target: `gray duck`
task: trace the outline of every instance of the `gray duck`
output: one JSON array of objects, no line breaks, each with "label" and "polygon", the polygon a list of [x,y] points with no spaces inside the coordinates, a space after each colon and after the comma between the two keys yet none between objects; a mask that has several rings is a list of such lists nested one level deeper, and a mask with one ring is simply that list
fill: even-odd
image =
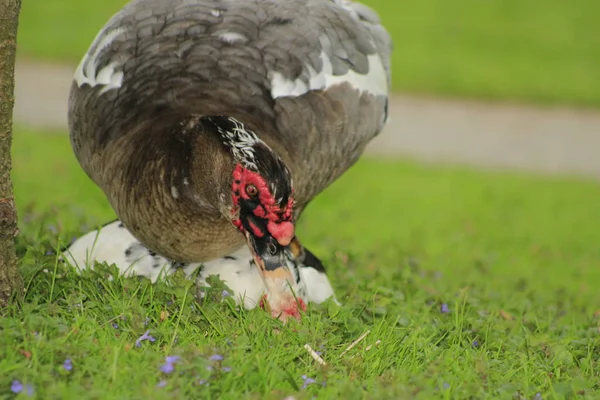
[{"label": "gray duck", "polygon": [[356,162],[370,140],[381,131],[387,119],[387,101],[390,82],[391,39],[374,11],[359,3],[340,0],[132,0],[102,28],[76,70],[69,100],[70,141],[79,163],[91,179],[101,188],[120,220],[135,237],[149,249],[169,259],[184,263],[208,261],[226,255],[247,242],[267,289],[266,302],[275,317],[298,316],[303,305],[289,288],[294,276],[286,266],[286,250],[292,242],[299,243],[293,227],[308,203]]}]

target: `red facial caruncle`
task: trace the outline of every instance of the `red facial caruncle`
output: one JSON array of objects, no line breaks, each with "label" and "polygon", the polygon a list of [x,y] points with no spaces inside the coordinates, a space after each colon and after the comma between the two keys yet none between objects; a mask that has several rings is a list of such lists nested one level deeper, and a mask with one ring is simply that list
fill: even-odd
[{"label": "red facial caruncle", "polygon": [[[289,245],[294,236],[294,226],[291,221],[293,208],[293,200],[292,196],[289,197],[287,205],[283,209],[278,205],[271,192],[268,185],[260,174],[247,169],[238,164],[233,172],[233,181],[232,185],[233,195],[233,203],[235,208],[239,209],[241,199],[246,200],[257,199],[259,203],[252,212],[257,217],[268,220],[267,229],[269,233],[280,245],[285,246]],[[257,237],[264,237],[264,232],[250,221],[249,224],[253,234]],[[243,225],[239,216],[232,222],[239,230],[243,229]]]}]

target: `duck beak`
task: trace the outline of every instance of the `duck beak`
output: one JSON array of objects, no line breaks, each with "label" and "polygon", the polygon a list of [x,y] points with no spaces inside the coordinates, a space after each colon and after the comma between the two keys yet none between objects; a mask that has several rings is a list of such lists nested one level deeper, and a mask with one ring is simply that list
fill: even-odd
[{"label": "duck beak", "polygon": [[246,231],[245,236],[265,285],[267,292],[266,299],[272,315],[286,321],[291,315],[299,320],[300,314],[298,309],[299,302],[301,308],[304,308],[303,303],[297,301],[294,293],[292,289],[296,284],[292,272],[288,266],[288,260],[286,254],[286,248],[280,245],[275,239],[268,235],[258,238]]}]

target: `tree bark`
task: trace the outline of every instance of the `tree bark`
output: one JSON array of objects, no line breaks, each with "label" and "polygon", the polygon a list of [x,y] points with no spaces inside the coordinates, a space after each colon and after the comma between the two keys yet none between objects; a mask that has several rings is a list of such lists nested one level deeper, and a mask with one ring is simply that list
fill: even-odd
[{"label": "tree bark", "polygon": [[18,231],[17,226],[17,216],[10,173],[11,167],[12,119],[14,100],[14,76],[18,19],[21,7],[21,0],[0,0],[0,308],[6,306],[14,293],[23,286],[17,268],[17,260],[15,252],[15,237]]}]

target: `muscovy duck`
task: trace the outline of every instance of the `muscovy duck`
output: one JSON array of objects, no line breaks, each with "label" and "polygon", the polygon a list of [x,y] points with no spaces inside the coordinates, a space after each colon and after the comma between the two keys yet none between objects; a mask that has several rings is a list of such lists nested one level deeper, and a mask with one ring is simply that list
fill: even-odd
[{"label": "muscovy duck", "polygon": [[387,119],[387,101],[390,82],[391,39],[374,11],[359,3],[340,0],[132,0],[102,28],[76,70],[69,100],[69,123],[71,143],[79,163],[91,179],[102,189],[120,220],[144,246],[163,257],[183,263],[208,262],[236,251],[246,242],[267,290],[266,301],[275,317],[297,316],[301,306],[292,290],[293,272],[288,265],[289,247],[293,240],[301,247],[295,235],[295,223],[309,202],[357,161],[369,141],[381,131]]}]

